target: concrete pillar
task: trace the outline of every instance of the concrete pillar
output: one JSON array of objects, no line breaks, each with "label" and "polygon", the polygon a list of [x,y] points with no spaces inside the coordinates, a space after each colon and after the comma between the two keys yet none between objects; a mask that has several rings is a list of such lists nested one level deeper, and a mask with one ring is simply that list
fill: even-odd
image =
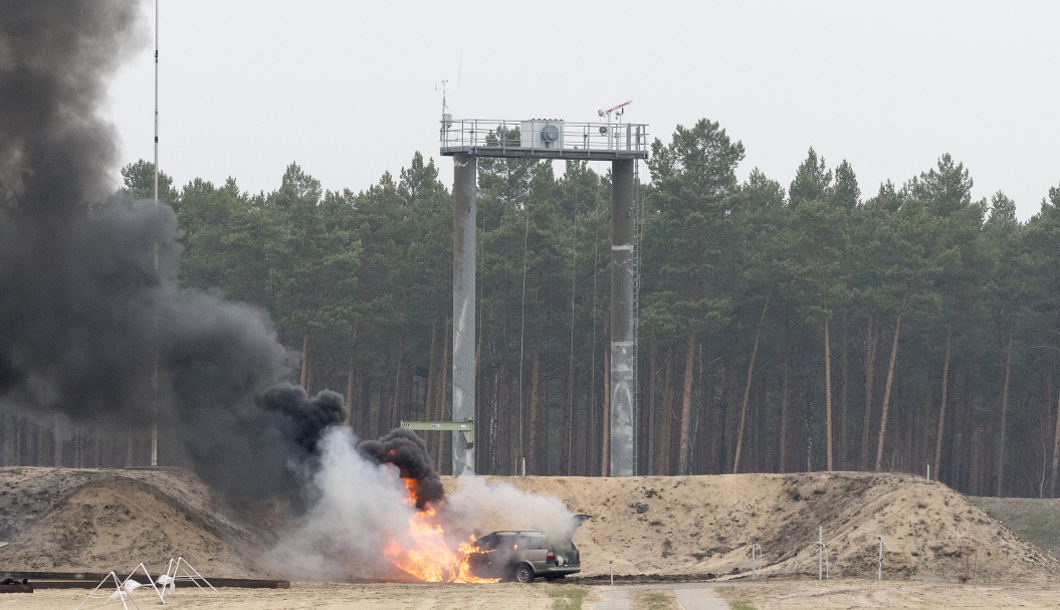
[{"label": "concrete pillar", "polygon": [[[476,156],[457,153],[454,157],[453,213],[454,219],[453,246],[453,328],[452,389],[453,422],[462,422],[474,417],[475,403],[475,332],[476,310],[476,233],[477,220],[476,193],[477,169]],[[467,450],[462,432],[452,432],[453,464],[452,474],[457,475],[474,473],[474,449]]]},{"label": "concrete pillar", "polygon": [[611,302],[610,440],[609,447],[611,476],[632,476],[634,472],[633,454],[634,432],[633,409],[633,368],[634,346],[633,309],[634,268],[633,248],[634,234],[633,204],[634,184],[634,159],[616,159],[612,166],[612,235]]}]

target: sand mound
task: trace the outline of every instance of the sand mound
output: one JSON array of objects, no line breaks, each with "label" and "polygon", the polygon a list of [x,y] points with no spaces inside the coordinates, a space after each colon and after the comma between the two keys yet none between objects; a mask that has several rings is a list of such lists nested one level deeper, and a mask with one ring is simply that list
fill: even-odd
[{"label": "sand mound", "polygon": [[[952,578],[965,574],[960,540],[977,539],[979,580],[1038,581],[1060,575],[1060,562],[1018,536],[947,486],[906,475],[879,475],[847,472],[780,475],[756,474],[684,477],[585,478],[581,477],[485,477],[487,482],[504,481],[528,492],[559,498],[571,511],[592,516],[574,535],[582,555],[583,575],[606,575],[613,560],[616,575],[654,575],[678,578],[737,578],[749,576],[751,544],[760,544],[764,557],[763,576],[817,578],[817,528],[822,525],[832,577],[876,578],[877,535],[885,536],[884,568],[885,578],[934,577]],[[281,527],[277,511],[264,509],[251,521],[224,508],[194,475],[181,471],[0,468],[0,539],[11,543],[0,549],[0,570],[77,571],[131,570],[140,560],[157,570],[172,556],[183,555],[206,576],[263,578],[284,576],[264,571],[262,550],[275,547]],[[500,523],[468,524],[483,530],[507,527]],[[450,494],[458,483],[451,476],[444,481]]]},{"label": "sand mound", "polygon": [[726,578],[750,575],[750,544],[759,543],[764,554],[766,576],[817,576],[818,525],[823,527],[830,574],[834,577],[876,578],[878,535],[884,536],[884,572],[886,578],[955,577],[965,574],[960,539],[978,540],[978,579],[1040,580],[1060,573],[1059,562],[1017,536],[949,487],[910,476],[843,472],[782,475],[756,474],[684,477],[636,477],[628,479],[565,477],[492,477],[531,492],[556,496],[574,512],[593,516],[575,535],[586,575],[607,573],[613,560],[616,574],[713,575]]},{"label": "sand mound", "polygon": [[0,535],[11,544],[0,549],[0,568],[13,571],[106,572],[112,570],[129,571],[142,560],[151,570],[161,570],[171,557],[183,556],[203,574],[222,577],[266,578],[270,576],[252,560],[255,541],[264,542],[267,538],[251,531],[214,502],[208,490],[192,475],[181,471],[83,470],[48,468],[5,468],[0,471]]}]

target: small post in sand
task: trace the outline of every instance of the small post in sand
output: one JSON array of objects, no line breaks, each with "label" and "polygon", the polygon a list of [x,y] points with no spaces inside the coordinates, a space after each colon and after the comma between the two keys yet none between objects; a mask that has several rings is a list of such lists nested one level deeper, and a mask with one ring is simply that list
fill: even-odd
[{"label": "small post in sand", "polygon": [[883,537],[878,535],[877,538],[879,541],[879,549],[878,572],[878,580],[882,580],[882,569],[883,547]]}]

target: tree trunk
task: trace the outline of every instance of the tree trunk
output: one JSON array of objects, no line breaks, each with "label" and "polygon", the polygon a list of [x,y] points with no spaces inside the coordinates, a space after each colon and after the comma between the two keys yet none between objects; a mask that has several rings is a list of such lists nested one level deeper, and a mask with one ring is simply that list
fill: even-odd
[{"label": "tree trunk", "polygon": [[787,427],[788,421],[789,389],[789,377],[790,351],[785,345],[782,349],[782,362],[781,405],[779,431],[778,470],[781,474],[787,472],[786,453]]},{"label": "tree trunk", "polygon": [[539,463],[538,429],[540,422],[539,385],[538,381],[540,373],[540,339],[535,339],[532,346],[532,367],[530,401],[528,474],[544,474]]},{"label": "tree trunk", "polygon": [[301,359],[301,366],[300,385],[308,391],[308,385],[309,381],[308,372],[309,362],[308,347],[309,341],[310,327],[307,323],[304,327],[304,333]]},{"label": "tree trunk", "polygon": [[721,413],[720,429],[722,430],[722,439],[724,443],[724,459],[722,460],[723,468],[734,461],[735,442],[733,442],[736,432],[735,406],[736,402],[736,386],[733,350],[726,349],[722,358],[723,384],[721,405],[724,409]]},{"label": "tree trunk", "polygon": [[762,375],[755,387],[754,395],[751,404],[751,412],[755,420],[754,433],[754,444],[757,449],[754,466],[756,472],[766,472],[769,468],[770,461],[767,457],[768,444],[765,440],[768,406],[767,395],[768,377]]},{"label": "tree trunk", "polygon": [[840,430],[839,463],[841,469],[845,470],[849,468],[848,456],[849,404],[849,345],[850,323],[848,310],[844,309],[841,321],[841,355],[840,359],[842,392],[840,396]]},{"label": "tree trunk", "polygon": [[701,347],[701,401],[699,419],[698,445],[697,464],[697,474],[716,474],[716,453],[713,440],[714,440],[713,427],[710,422],[714,414],[715,375],[712,367],[703,353]]},{"label": "tree trunk", "polygon": [[875,363],[877,356],[878,334],[876,319],[871,313],[868,317],[865,364],[866,370],[865,395],[865,403],[863,421],[861,456],[860,470],[864,471],[868,469],[871,413],[875,367]]},{"label": "tree trunk", "polygon": [[[601,389],[597,382],[597,376],[596,355],[597,343],[593,340],[590,344],[591,356],[588,375],[589,381],[586,385],[585,432],[582,438],[582,443],[587,447],[586,472],[588,476],[595,476],[599,462],[598,458],[604,441],[601,414],[603,410]],[[603,354],[609,351],[608,346],[604,348]]]},{"label": "tree trunk", "polygon": [[688,454],[690,435],[691,411],[691,397],[693,374],[695,339],[695,328],[690,323],[686,340],[686,349],[680,424],[678,466],[678,475],[688,475]]},{"label": "tree trunk", "polygon": [[359,435],[364,438],[371,438],[373,429],[371,421],[372,411],[372,396],[371,375],[364,371],[360,385],[360,390],[361,398],[360,403],[361,407],[359,415],[360,424],[359,429]]},{"label": "tree trunk", "polygon": [[[544,461],[544,470],[543,474],[547,475],[552,472],[550,467],[554,453],[551,433],[553,418],[553,411],[551,399],[552,379],[554,370],[552,330],[552,318],[550,315],[547,336],[548,338],[548,349],[547,362],[545,366],[546,373],[544,381],[543,414],[543,428],[545,432],[542,439],[542,457]],[[557,472],[561,466],[557,464]]]},{"label": "tree trunk", "polygon": [[1014,332],[1010,336],[1008,344],[1008,351],[1006,359],[1005,376],[1002,397],[998,449],[998,457],[997,486],[996,493],[997,497],[1003,497],[1005,454],[1006,426],[1007,422],[1007,408],[1010,377],[1012,347]]},{"label": "tree trunk", "polygon": [[567,422],[566,426],[567,432],[567,472],[568,476],[577,474],[576,472],[574,432],[576,425],[575,413],[577,405],[577,401],[576,392],[578,368],[572,366],[569,371],[568,376],[567,401]]},{"label": "tree trunk", "polygon": [[581,442],[577,443],[578,448],[579,470],[586,476],[595,476],[599,462],[597,450],[598,445],[593,444],[591,440],[591,432],[594,428],[593,397],[594,399],[593,385],[590,374],[590,382],[585,384],[583,393],[584,399],[584,406],[581,410],[582,414],[581,427],[586,433],[582,435]]},{"label": "tree trunk", "polygon": [[826,415],[826,453],[827,471],[833,471],[832,411],[832,402],[831,379],[829,325],[829,321],[826,317],[824,324],[825,364]]},{"label": "tree trunk", "polygon": [[[427,421],[437,421],[434,415],[435,390],[434,388],[438,381],[438,372],[437,367],[438,363],[437,352],[438,345],[437,336],[437,318],[432,319],[431,338],[429,350],[429,362],[427,380],[424,396],[424,416]],[[432,441],[434,440],[436,435],[431,435],[431,438],[427,441],[429,446],[433,447]]]},{"label": "tree trunk", "polygon": [[[436,389],[436,418],[441,421],[446,420],[446,407],[448,400],[448,377],[450,365],[450,352],[451,320],[447,319],[444,332],[445,336],[443,342],[441,374],[441,380]],[[438,440],[435,450],[436,459],[435,463],[439,473],[443,472],[442,460],[444,455],[445,440],[453,435],[443,433]]]},{"label": "tree trunk", "polygon": [[936,480],[941,480],[941,457],[944,434],[944,426],[946,414],[948,398],[948,389],[949,371],[951,359],[953,319],[951,319],[948,325],[946,347],[944,363],[941,396],[941,400],[934,458],[934,468]]},{"label": "tree trunk", "polygon": [[[348,409],[348,413],[346,421],[347,426],[352,426],[352,422],[356,421],[354,418],[355,370],[356,354],[356,346],[359,330],[359,324],[355,323],[353,328],[350,346],[350,355],[347,378],[346,403]],[[433,342],[432,344],[432,358],[433,356]],[[433,340],[433,331],[432,333],[432,342]]]},{"label": "tree trunk", "polygon": [[[477,389],[482,393],[476,392],[476,400],[480,401],[480,412],[485,413],[484,418],[486,422],[485,429],[481,432],[485,435],[479,446],[481,450],[478,464],[484,474],[501,474],[498,468],[498,456],[496,452],[498,431],[498,419],[497,400],[499,375],[496,367],[491,367],[482,375],[483,379]],[[489,385],[488,392],[485,386]]]},{"label": "tree trunk", "polygon": [[1050,497],[1057,498],[1058,474],[1060,471],[1060,393],[1058,393],[1058,398],[1056,416],[1056,423],[1054,435],[1054,443],[1052,457],[1052,466],[1050,480]]},{"label": "tree trunk", "polygon": [[896,358],[902,319],[901,312],[897,318],[894,334],[887,378],[885,386],[880,424],[880,428],[875,468],[875,472],[880,472],[882,468],[882,464],[887,423],[889,403],[893,380]]},{"label": "tree trunk", "polygon": [[389,408],[392,403],[392,398],[390,394],[390,381],[392,372],[391,361],[391,355],[388,351],[384,358],[382,372],[379,385],[379,402],[377,410],[378,416],[376,424],[375,438],[381,437],[388,429]]},{"label": "tree trunk", "polygon": [[[488,446],[490,441],[484,434],[490,430],[487,420],[490,413],[483,401],[487,399],[487,394],[484,390],[485,377],[481,372],[480,364],[484,332],[483,334],[481,327],[476,330],[476,346],[473,384],[475,388],[475,399],[472,407],[475,421],[480,423],[475,426],[474,440],[477,448],[476,452],[484,458],[489,457],[492,459]],[[452,445],[452,438],[447,441]],[[449,437],[453,435],[442,435]],[[486,463],[483,458],[482,463]]]},{"label": "tree trunk", "polygon": [[12,465],[10,456],[11,438],[12,434],[11,427],[6,409],[0,405],[0,466],[8,466]]},{"label": "tree trunk", "polygon": [[653,475],[657,474],[655,468],[656,464],[655,455],[656,421],[657,417],[656,408],[656,390],[657,366],[657,358],[656,339],[653,335],[650,342],[650,350],[648,390],[648,402],[647,465],[647,475]]},{"label": "tree trunk", "polygon": [[[678,473],[685,476],[688,472],[688,453],[690,434],[691,397],[696,329],[694,318],[688,321],[686,336],[686,351],[679,435],[678,462]],[[690,301],[694,303],[698,300],[699,283],[698,279],[693,279],[690,289]]]},{"label": "tree trunk", "polygon": [[674,356],[674,344],[670,342],[667,352],[664,380],[663,400],[662,411],[660,419],[660,441],[658,465],[659,466],[658,475],[670,475],[670,457],[671,443],[673,390],[672,379],[672,372]]},{"label": "tree trunk", "polygon": [[982,488],[981,464],[982,458],[980,455],[981,443],[980,427],[975,427],[972,432],[971,442],[969,449],[970,460],[969,461],[969,495],[984,495]]},{"label": "tree trunk", "polygon": [[53,417],[52,426],[52,438],[53,446],[52,465],[55,467],[63,467],[63,445],[62,434],[60,428],[60,423],[58,413]]},{"label": "tree trunk", "polygon": [[[402,419],[404,408],[404,386],[403,382],[407,366],[406,354],[400,351],[397,363],[394,379],[395,389],[391,409],[391,415],[389,425],[392,429],[398,427],[400,419]],[[389,432],[388,429],[383,432]]]},{"label": "tree trunk", "polygon": [[605,344],[604,349],[604,374],[603,378],[604,388],[608,389],[603,394],[603,402],[602,427],[601,436],[602,440],[601,471],[602,476],[610,476],[610,451],[609,447],[610,441],[611,405],[610,380],[611,358],[610,344]]},{"label": "tree trunk", "polygon": [[812,379],[808,362],[809,358],[809,350],[799,350],[797,359],[799,386],[797,406],[801,415],[802,424],[798,429],[800,433],[799,446],[805,450],[805,472],[812,471],[813,441],[813,434],[814,430],[812,425],[813,405],[810,401],[810,391]]},{"label": "tree trunk", "polygon": [[497,442],[491,449],[496,456],[498,468],[494,473],[511,475],[516,474],[515,466],[512,462],[514,456],[513,452],[518,450],[517,441],[513,438],[515,433],[509,398],[509,363],[507,357],[503,357],[497,374],[496,395],[495,407],[497,416]]},{"label": "tree trunk", "polygon": [[[919,429],[920,433],[920,449],[916,464],[917,471],[922,467],[932,463],[929,446],[930,442],[930,419],[932,407],[931,401],[933,396],[933,372],[928,361],[925,366],[924,400]],[[909,453],[912,454],[913,444],[913,433],[915,426],[912,417],[912,410],[910,408]],[[929,354],[934,352],[934,341],[931,341],[928,351]]]},{"label": "tree trunk", "polygon": [[964,390],[962,416],[962,436],[964,440],[963,462],[964,462],[966,485],[964,493],[971,495],[972,475],[972,469],[976,454],[973,451],[973,427],[974,401],[971,365],[966,363],[964,377]]},{"label": "tree trunk", "polygon": [[745,427],[747,410],[756,356],[760,338],[761,331],[771,295],[771,291],[767,296],[756,330],[755,338],[747,374],[747,380],[743,397],[742,405],[737,437],[733,470],[733,474],[738,473]]}]

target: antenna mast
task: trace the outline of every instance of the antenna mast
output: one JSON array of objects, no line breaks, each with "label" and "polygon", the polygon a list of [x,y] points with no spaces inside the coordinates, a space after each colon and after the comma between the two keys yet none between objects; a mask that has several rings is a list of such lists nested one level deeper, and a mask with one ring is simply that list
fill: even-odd
[{"label": "antenna mast", "polygon": [[[158,195],[159,169],[158,164],[159,120],[158,97],[158,32],[159,0],[155,0],[155,50],[154,54],[155,66],[154,132],[154,199],[156,206],[159,204]],[[152,381],[154,391],[151,436],[151,466],[158,466],[158,432],[157,428],[158,394],[158,364],[156,358]],[[157,274],[159,266],[159,247],[157,241],[154,250],[154,265]]]},{"label": "antenna mast", "polygon": [[158,46],[158,34],[159,0],[155,0],[155,48],[154,52],[155,72],[154,105],[154,201],[158,204],[158,157],[159,125],[158,86],[159,79],[158,70],[159,51]]},{"label": "antenna mast", "polygon": [[617,135],[611,128],[611,119],[613,112],[617,119],[617,123],[621,125],[621,118],[625,111],[625,107],[631,104],[632,100],[630,100],[605,110],[598,110],[598,116],[602,118],[607,117],[607,131],[609,140],[617,137]]}]

